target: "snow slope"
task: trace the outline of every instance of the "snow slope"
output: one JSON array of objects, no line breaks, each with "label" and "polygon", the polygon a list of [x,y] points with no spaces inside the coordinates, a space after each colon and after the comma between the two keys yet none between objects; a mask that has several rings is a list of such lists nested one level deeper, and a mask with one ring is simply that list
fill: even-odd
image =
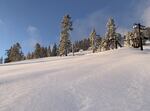
[{"label": "snow slope", "polygon": [[123,48],[118,50],[111,51],[72,57],[56,57],[40,59],[8,64],[2,65],[0,67],[0,111],[150,111],[150,49],[145,49],[143,53],[140,50]]}]

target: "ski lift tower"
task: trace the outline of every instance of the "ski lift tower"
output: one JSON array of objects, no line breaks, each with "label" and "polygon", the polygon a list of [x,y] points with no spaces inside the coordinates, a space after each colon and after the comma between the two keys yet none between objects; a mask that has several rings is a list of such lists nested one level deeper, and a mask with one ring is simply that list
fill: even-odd
[{"label": "ski lift tower", "polygon": [[143,50],[143,39],[141,35],[141,30],[145,30],[145,26],[144,26],[139,23],[135,23],[133,26],[133,29],[138,29],[139,42],[139,43],[141,50],[142,52]]}]

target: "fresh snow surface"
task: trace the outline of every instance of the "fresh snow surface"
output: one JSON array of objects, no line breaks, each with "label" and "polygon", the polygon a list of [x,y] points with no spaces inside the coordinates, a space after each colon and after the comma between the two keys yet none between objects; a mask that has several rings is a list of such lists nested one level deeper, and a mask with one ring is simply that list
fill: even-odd
[{"label": "fresh snow surface", "polygon": [[150,49],[146,48],[143,52],[138,49],[123,48],[117,50],[98,53],[92,54],[87,54],[82,56],[56,57],[45,58],[43,59],[31,60],[13,63],[1,65],[0,68],[0,111],[150,111]]}]

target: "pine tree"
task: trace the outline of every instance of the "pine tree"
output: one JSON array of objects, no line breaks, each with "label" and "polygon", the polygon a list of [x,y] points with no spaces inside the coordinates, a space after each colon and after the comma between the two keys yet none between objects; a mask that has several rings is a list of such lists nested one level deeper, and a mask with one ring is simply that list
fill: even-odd
[{"label": "pine tree", "polygon": [[49,57],[47,55],[47,47],[41,47],[41,58],[45,57]]},{"label": "pine tree", "polygon": [[108,21],[107,25],[107,29],[106,38],[108,41],[108,47],[112,49],[116,48],[115,47],[116,42],[115,44],[116,36],[116,28],[115,23],[113,18],[110,18]]},{"label": "pine tree", "polygon": [[12,47],[10,49],[6,50],[6,56],[7,56],[4,61],[4,63],[8,63],[11,62],[10,57],[10,55]]},{"label": "pine tree", "polygon": [[25,57],[22,51],[22,48],[20,44],[18,42],[16,45],[17,50],[17,54],[16,55],[18,59],[17,60],[17,61],[24,60],[25,60]]},{"label": "pine tree", "polygon": [[94,54],[95,51],[96,49],[96,35],[97,37],[96,32],[94,28],[90,35],[90,45]]},{"label": "pine tree", "polygon": [[102,40],[100,48],[101,48],[101,51],[109,50],[112,49],[117,48],[117,44],[120,42],[117,41],[116,34],[116,26],[114,21],[113,18],[109,18],[107,25],[107,31],[104,39]]},{"label": "pine tree", "polygon": [[91,44],[89,37],[87,40],[86,38],[80,41],[83,41],[81,42],[82,46],[82,49],[85,51],[89,49],[90,45],[90,42]]},{"label": "pine tree", "polygon": [[29,59],[33,59],[32,55],[33,54],[29,52],[26,57],[27,61]]},{"label": "pine tree", "polygon": [[35,48],[34,54],[34,58],[42,58],[42,56],[41,45],[38,43],[36,43]]},{"label": "pine tree", "polygon": [[83,38],[85,39],[75,41],[74,44],[74,52],[77,52],[82,49],[83,51],[84,49],[84,51],[89,49],[90,45],[90,39],[88,38],[89,39]]},{"label": "pine tree", "polygon": [[3,57],[1,57],[0,60],[0,64],[3,64]]},{"label": "pine tree", "polygon": [[6,50],[7,59],[6,57],[5,59],[5,63],[16,61],[19,61],[24,60],[24,55],[22,51],[21,45],[18,43],[14,44],[10,49]]},{"label": "pine tree", "polygon": [[47,50],[47,55],[49,58],[52,54],[50,45]]},{"label": "pine tree", "polygon": [[102,38],[99,36],[97,36],[96,41],[96,49],[100,50],[99,49],[102,41]]},{"label": "pine tree", "polygon": [[52,56],[57,56],[58,52],[57,44],[55,43],[52,49],[51,57]]},{"label": "pine tree", "polygon": [[[125,41],[124,42],[125,46],[130,47],[139,48],[140,46],[140,40],[139,31],[136,29],[135,28],[132,32],[128,32],[125,36]],[[143,39],[143,43],[144,45],[146,40],[144,40],[144,36],[145,36],[143,32],[141,32],[140,35],[141,35]]]},{"label": "pine tree", "polygon": [[61,56],[65,55],[66,57],[68,53],[71,46],[70,35],[70,31],[72,31],[73,30],[72,25],[71,17],[69,15],[65,15],[63,18],[62,22],[61,23],[61,28],[62,28],[60,40],[59,49],[59,55]]}]

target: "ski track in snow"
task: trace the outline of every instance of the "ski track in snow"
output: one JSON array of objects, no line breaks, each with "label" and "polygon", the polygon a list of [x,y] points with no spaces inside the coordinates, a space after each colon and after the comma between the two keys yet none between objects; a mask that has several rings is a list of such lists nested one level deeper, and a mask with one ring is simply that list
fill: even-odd
[{"label": "ski track in snow", "polygon": [[150,52],[146,51],[141,53],[139,50],[134,50],[125,48],[118,50],[80,56],[60,58],[48,58],[36,60],[26,61],[21,62],[17,63],[13,63],[0,66],[0,111],[149,111],[150,97],[149,91],[150,91],[150,64]]}]

